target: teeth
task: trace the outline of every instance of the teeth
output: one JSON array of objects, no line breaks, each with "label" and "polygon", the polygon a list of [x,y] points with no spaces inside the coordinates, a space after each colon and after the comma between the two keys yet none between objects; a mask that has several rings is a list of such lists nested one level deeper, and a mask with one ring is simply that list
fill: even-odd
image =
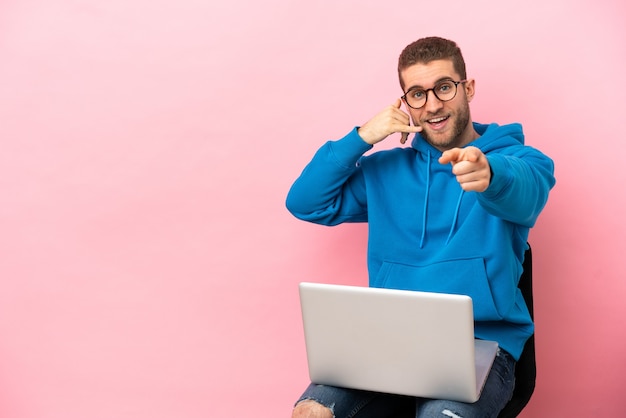
[{"label": "teeth", "polygon": [[432,119],[427,122],[431,123],[437,123],[442,121],[446,119],[448,117],[439,117],[441,118]]}]

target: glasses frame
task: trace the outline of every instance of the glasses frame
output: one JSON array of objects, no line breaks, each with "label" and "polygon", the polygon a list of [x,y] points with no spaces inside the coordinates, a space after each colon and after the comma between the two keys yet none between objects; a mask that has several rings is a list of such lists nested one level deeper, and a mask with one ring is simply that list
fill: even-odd
[{"label": "glasses frame", "polygon": [[[451,101],[456,97],[458,90],[458,85],[469,81],[466,79],[458,81],[455,81],[451,79],[447,79],[439,82],[432,88],[428,89],[422,90],[425,94],[426,99],[423,105],[418,107],[411,106],[406,98],[406,96],[413,90],[417,90],[413,88],[408,90],[405,94],[400,97],[410,108],[415,109],[419,109],[423,108],[426,104],[429,96],[427,92],[432,91],[434,95],[439,101],[444,102]],[[439,84],[444,82],[451,82],[455,85],[455,90],[454,94],[450,99],[440,99],[435,90]]]}]

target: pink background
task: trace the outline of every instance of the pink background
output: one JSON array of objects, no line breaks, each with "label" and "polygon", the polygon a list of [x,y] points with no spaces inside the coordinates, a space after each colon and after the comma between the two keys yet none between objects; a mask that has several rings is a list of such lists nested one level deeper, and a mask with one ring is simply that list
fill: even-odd
[{"label": "pink background", "polygon": [[[292,403],[308,382],[296,284],[303,280],[365,284],[365,225],[345,225],[331,229],[298,222],[283,209],[287,189],[322,141],[342,136],[353,126],[362,123],[400,95],[395,72],[396,57],[406,44],[429,34],[458,40],[478,90],[472,105],[475,121],[523,122],[528,142],[556,160],[557,185],[531,239],[535,254],[538,384],[524,417],[590,417],[623,415],[626,365],[625,168],[624,121],[626,57],[625,6],[622,1],[526,1],[510,7],[507,2],[469,1],[435,2],[352,0],[338,2],[159,0],[4,0],[0,5],[0,279],[0,416],[13,418],[288,417]],[[384,146],[396,146],[398,138],[391,138]]]}]

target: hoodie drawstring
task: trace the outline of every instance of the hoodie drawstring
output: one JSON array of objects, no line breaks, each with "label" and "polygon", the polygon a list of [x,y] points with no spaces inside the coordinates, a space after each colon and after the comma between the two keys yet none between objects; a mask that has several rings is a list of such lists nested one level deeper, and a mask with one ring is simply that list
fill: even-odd
[{"label": "hoodie drawstring", "polygon": [[461,201],[464,194],[464,190],[462,188],[457,202],[457,203],[453,219],[449,233],[446,241],[446,245],[448,244],[453,234],[458,218],[459,210],[460,212]]},{"label": "hoodie drawstring", "polygon": [[428,200],[430,187],[431,155],[430,149],[428,152],[427,159],[426,185],[425,192],[423,213],[422,234],[420,241],[420,249],[423,248],[426,232],[427,216]]}]

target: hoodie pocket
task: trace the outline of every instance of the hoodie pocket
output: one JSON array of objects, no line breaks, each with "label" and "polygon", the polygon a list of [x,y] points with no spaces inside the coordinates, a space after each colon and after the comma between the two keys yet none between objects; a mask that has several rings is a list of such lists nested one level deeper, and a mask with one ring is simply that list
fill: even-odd
[{"label": "hoodie pocket", "polygon": [[488,321],[501,320],[502,316],[496,309],[490,284],[486,274],[483,258],[471,258],[473,259],[454,260],[446,261],[424,266],[419,266],[388,262],[384,262],[378,274],[374,286],[396,289],[467,295],[471,297],[473,301],[474,317],[476,321]]}]

